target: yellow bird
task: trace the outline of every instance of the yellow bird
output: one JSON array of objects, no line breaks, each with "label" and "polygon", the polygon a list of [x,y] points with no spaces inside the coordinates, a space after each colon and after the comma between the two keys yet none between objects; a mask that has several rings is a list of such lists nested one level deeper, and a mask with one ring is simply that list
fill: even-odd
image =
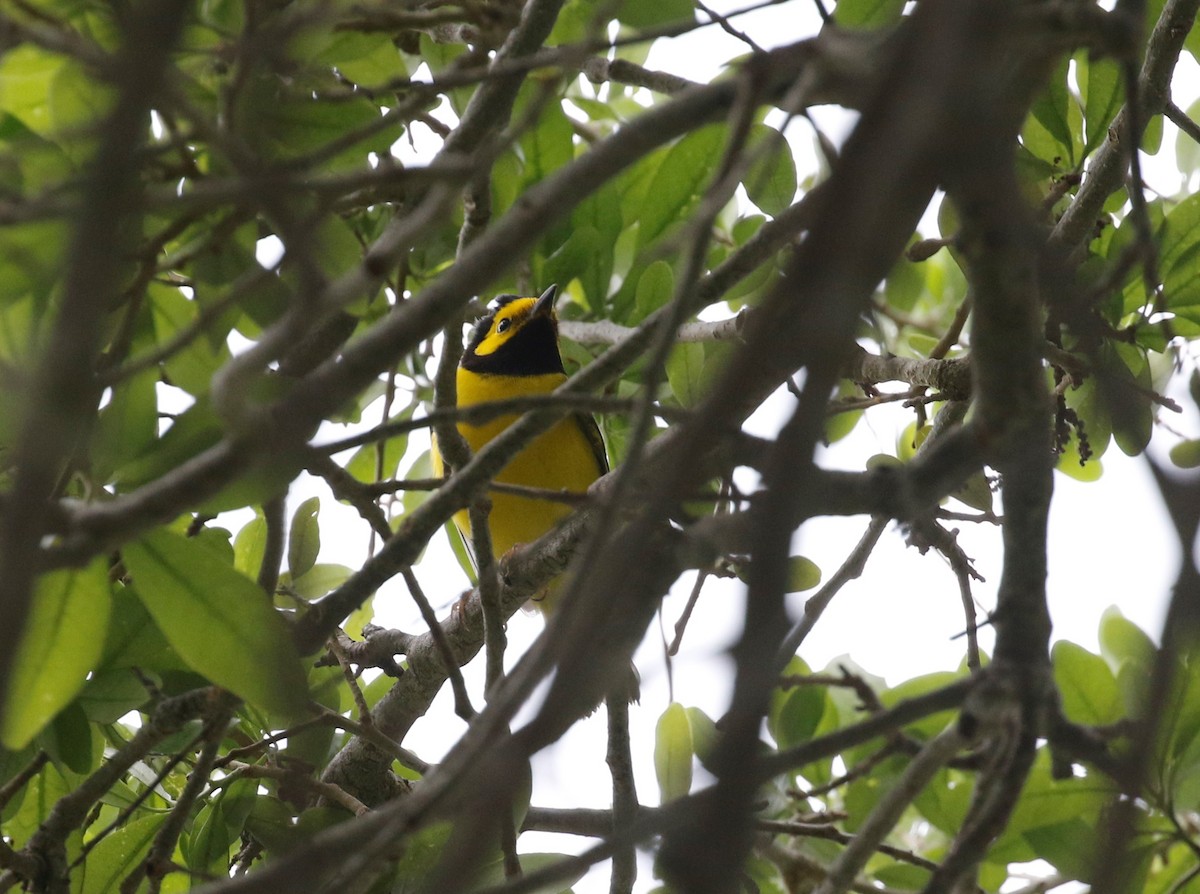
[{"label": "yellow bird", "polygon": [[[558,346],[558,331],[554,305],[558,287],[552,284],[539,298],[499,295],[493,310],[476,325],[457,371],[457,404],[461,407],[524,396],[549,394],[567,379]],[[526,445],[495,478],[496,482],[581,495],[609,468],[600,430],[591,414],[572,413]],[[501,556],[515,546],[536,540],[572,511],[567,503],[550,499],[493,491],[489,525],[494,555]],[[457,427],[474,453],[517,421],[518,414],[507,414],[477,426],[460,422]],[[453,517],[468,546],[471,542],[468,512],[463,509]],[[553,609],[555,582],[534,599],[545,612]],[[442,476],[444,465],[435,441],[432,456],[435,475]]]}]

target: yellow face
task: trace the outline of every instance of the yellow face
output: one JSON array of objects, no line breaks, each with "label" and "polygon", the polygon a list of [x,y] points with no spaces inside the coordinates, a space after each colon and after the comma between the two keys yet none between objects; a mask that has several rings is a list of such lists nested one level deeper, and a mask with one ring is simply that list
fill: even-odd
[{"label": "yellow face", "polygon": [[516,335],[529,318],[538,299],[530,297],[513,299],[497,309],[486,334],[474,347],[474,353],[478,356],[486,356],[494,353]]}]

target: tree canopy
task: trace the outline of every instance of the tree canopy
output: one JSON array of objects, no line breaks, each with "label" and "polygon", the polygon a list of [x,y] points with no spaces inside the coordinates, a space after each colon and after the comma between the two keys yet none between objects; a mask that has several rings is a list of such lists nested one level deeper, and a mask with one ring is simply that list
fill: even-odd
[{"label": "tree canopy", "polygon": [[[0,24],[0,892],[512,892],[587,889],[728,892],[1154,892],[1200,891],[1200,579],[1194,552],[1200,513],[1197,341],[1200,336],[1200,127],[1171,91],[1200,52],[1196,1],[787,0],[824,23],[796,42],[764,48],[698,0],[390,2],[359,0],[7,0]],[[1051,637],[1046,568],[1082,566],[1096,556],[1046,551],[1056,474],[1092,480],[1110,448],[1150,465],[1182,550],[1164,629],[1147,634],[1114,610],[1098,617],[1100,653]],[[810,668],[803,641],[888,537],[903,537],[963,593],[961,663],[892,686],[850,661]],[[533,437],[573,411],[597,414],[613,467],[560,527],[506,555],[461,562],[472,583],[419,563],[459,509],[486,513],[490,479]],[[456,411],[452,386],[464,328],[496,293],[536,294],[556,283],[568,383],[550,396]],[[732,651],[730,700],[718,717],[677,701],[627,706],[619,684],[670,588],[691,590],[677,636],[712,612],[705,584],[739,578],[746,597]],[[531,800],[531,758],[604,704],[607,764],[577,771],[611,776],[611,807]],[[742,50],[709,84],[648,66],[650,48],[700,29],[724,29]],[[900,404],[910,423],[893,452],[850,470],[823,467],[817,451]],[[434,480],[424,434],[519,411],[520,422]],[[562,605],[527,652],[506,655],[506,621],[554,576],[567,574]],[[861,516],[863,537],[849,555],[795,555],[792,536],[802,522]],[[955,535],[969,525],[998,540],[1004,557],[994,604],[977,604],[972,560]],[[1141,164],[1162,149],[1165,121],[1181,176],[1175,194],[1146,187]],[[423,755],[408,733],[421,717],[465,730],[445,755]],[[411,599],[420,629],[375,626],[373,596]],[[776,435],[749,435],[743,422],[781,391],[788,407]],[[630,710],[657,715],[653,755],[630,747]],[[840,146],[809,112],[824,105],[857,116]],[[584,836],[558,853],[531,852],[528,832]],[[329,536],[332,506],[352,507],[359,527]],[[653,762],[659,793],[636,790],[634,768]],[[443,687],[452,690],[455,719],[431,704]],[[479,656],[487,690],[459,669]],[[810,591],[797,618],[787,611],[794,592]],[[1140,524],[1112,504],[1111,525]]]}]

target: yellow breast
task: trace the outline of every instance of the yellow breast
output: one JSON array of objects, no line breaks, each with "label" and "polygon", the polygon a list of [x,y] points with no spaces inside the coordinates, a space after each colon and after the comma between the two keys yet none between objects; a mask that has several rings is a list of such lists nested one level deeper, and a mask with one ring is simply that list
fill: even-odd
[{"label": "yellow breast", "polygon": [[[497,482],[582,495],[603,472],[589,440],[574,417],[568,417],[537,437],[514,457],[495,478]],[[572,511],[572,507],[564,502],[492,491],[489,525],[494,553],[498,558],[517,545],[534,541]],[[459,368],[457,376],[458,405],[466,406],[525,395],[549,394],[565,380],[565,375],[511,376],[480,374]],[[517,415],[504,415],[481,425],[459,424],[458,428],[475,453],[516,421]],[[470,542],[469,514],[464,510],[455,515],[455,524]],[[435,473],[442,474],[442,464],[435,448]]]}]

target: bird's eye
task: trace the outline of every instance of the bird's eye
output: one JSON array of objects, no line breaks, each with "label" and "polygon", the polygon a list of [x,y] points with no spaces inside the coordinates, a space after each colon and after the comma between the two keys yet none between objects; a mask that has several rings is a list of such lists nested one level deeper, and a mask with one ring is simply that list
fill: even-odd
[{"label": "bird's eye", "polygon": [[503,318],[497,323],[496,330],[498,334],[506,332],[511,327],[512,319],[510,318]]}]

